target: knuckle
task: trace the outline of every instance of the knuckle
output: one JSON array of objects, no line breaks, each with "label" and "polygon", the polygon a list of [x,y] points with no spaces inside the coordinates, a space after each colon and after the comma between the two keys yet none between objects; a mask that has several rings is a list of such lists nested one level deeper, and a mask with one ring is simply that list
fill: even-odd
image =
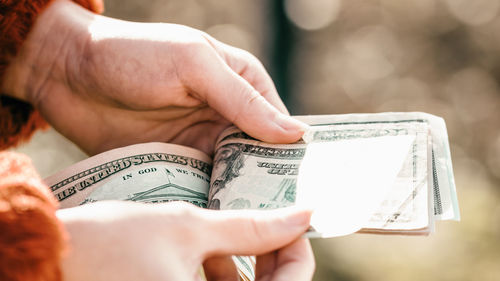
[{"label": "knuckle", "polygon": [[238,49],[239,52],[241,57],[245,59],[250,62],[258,61],[258,60],[253,54],[246,50],[242,49]]},{"label": "knuckle", "polygon": [[256,103],[262,98],[263,98],[256,90],[251,87],[246,87],[248,86],[244,85],[243,86],[239,93],[243,96],[244,100],[244,101],[239,109],[235,111],[235,114],[231,121],[231,123],[237,123],[248,114],[248,112],[253,110]]},{"label": "knuckle", "polygon": [[248,62],[251,68],[259,69],[259,70],[264,68],[264,67],[261,61],[254,55],[248,51],[244,50],[242,50],[242,55],[244,59]]},{"label": "knuckle", "polygon": [[166,203],[171,205],[169,206],[174,209],[177,215],[182,216],[190,216],[194,215],[195,210],[194,209],[195,207],[191,204],[187,202],[181,201],[176,201],[172,202]]},{"label": "knuckle", "polygon": [[254,241],[260,241],[265,240],[265,239],[267,235],[266,234],[265,227],[259,222],[254,218],[250,218],[248,225],[247,234],[251,237],[252,237]]},{"label": "knuckle", "polygon": [[197,217],[197,211],[195,206],[189,203],[181,201],[174,201],[176,202],[171,202],[165,203],[165,213],[170,217],[176,220],[181,221],[191,221]]},{"label": "knuckle", "polygon": [[190,239],[194,239],[196,234],[194,230],[200,221],[199,208],[189,203],[181,201],[165,203],[164,215],[162,219],[166,228],[177,233],[183,233],[183,238]]}]

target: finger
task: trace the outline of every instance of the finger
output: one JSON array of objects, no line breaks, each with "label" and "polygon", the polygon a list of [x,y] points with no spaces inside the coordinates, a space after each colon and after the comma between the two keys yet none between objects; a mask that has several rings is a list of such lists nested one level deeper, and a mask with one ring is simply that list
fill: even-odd
[{"label": "finger", "polygon": [[[275,268],[273,268],[265,264],[259,264],[259,260],[257,263],[257,272],[263,279],[255,279],[258,281],[265,280],[278,281],[295,280],[299,281],[306,280],[311,280],[314,272],[315,265],[314,258],[309,242],[307,239],[300,238],[289,245],[278,251],[276,255]],[[265,279],[271,277],[270,279]]]},{"label": "finger", "polygon": [[203,264],[205,275],[208,281],[222,280],[227,281],[239,281],[239,276],[236,267],[231,257],[232,256],[222,256],[220,257],[212,257],[207,259]]},{"label": "finger", "polygon": [[256,261],[257,266],[256,267],[256,280],[262,281],[266,281],[272,279],[272,275],[275,270],[276,266],[277,255],[277,251],[275,251],[259,256],[257,256]]},{"label": "finger", "polygon": [[290,243],[306,231],[309,225],[311,211],[307,210],[302,210],[295,207],[265,211],[251,210],[223,211],[204,210],[198,211],[198,221],[195,225],[201,230],[203,234],[201,244],[201,252],[205,253],[205,257],[225,255],[258,255],[272,251]]},{"label": "finger", "polygon": [[282,113],[289,115],[289,113],[286,107],[280,97],[271,78],[260,61],[250,53],[244,50],[237,48],[231,46],[218,41],[209,36],[206,38],[211,42],[218,52],[230,68],[247,81],[268,101]]},{"label": "finger", "polygon": [[287,143],[299,140],[302,136],[306,128],[306,125],[298,121],[279,111],[268,101],[247,81],[231,69],[218,55],[215,51],[211,49],[212,53],[207,53],[199,52],[197,55],[199,60],[203,61],[203,63],[198,63],[191,68],[195,70],[189,73],[189,78],[184,81],[190,90],[208,103],[208,105],[216,110],[223,116],[251,136],[267,142],[278,143]]}]

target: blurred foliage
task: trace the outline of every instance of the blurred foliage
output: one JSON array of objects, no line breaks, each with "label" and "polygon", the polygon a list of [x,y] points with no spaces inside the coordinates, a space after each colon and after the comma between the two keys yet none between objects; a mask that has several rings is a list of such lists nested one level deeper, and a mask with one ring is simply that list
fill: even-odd
[{"label": "blurred foliage", "polygon": [[185,24],[205,31],[222,41],[250,51],[262,60],[271,73],[292,114],[320,114],[395,111],[423,111],[444,117],[448,126],[463,221],[437,224],[437,232],[429,237],[408,237],[365,235],[352,235],[347,237],[312,241],[317,261],[316,280],[500,280],[500,198],[498,186],[500,182],[500,30],[499,0],[426,0],[410,1],[388,0],[286,0],[282,1],[244,0],[237,1],[221,0],[106,0],[107,15],[129,20],[156,21]]},{"label": "blurred foliage", "polygon": [[[275,0],[271,1],[257,0],[106,0],[106,15],[133,21],[156,21],[183,24],[206,31],[219,40],[250,51],[263,61],[274,79],[292,114],[321,114],[394,111],[423,111],[444,117],[448,126],[462,219],[460,223],[452,222],[438,223],[436,233],[428,237],[409,237],[366,235],[357,234],[346,237],[312,241],[317,261],[315,280],[399,280],[500,280],[500,90],[500,0],[420,0],[412,1],[390,0]],[[42,144],[54,142],[50,137],[40,136],[32,148],[24,149],[36,159],[50,159],[35,156],[43,151],[53,154],[57,151],[48,149]],[[82,154],[75,150],[74,159],[83,158]],[[36,144],[44,146],[43,150],[36,149]],[[45,162],[36,166],[47,167]],[[42,175],[50,172],[42,169]]]}]

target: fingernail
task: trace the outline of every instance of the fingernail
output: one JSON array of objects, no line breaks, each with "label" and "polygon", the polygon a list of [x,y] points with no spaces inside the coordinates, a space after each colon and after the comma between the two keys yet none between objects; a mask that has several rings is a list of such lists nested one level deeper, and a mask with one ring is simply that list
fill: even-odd
[{"label": "fingernail", "polygon": [[290,225],[291,226],[299,228],[305,228],[309,226],[312,213],[312,210],[294,207],[292,207],[293,211],[293,212],[288,219],[287,217],[286,223]]},{"label": "fingernail", "polygon": [[286,131],[294,131],[299,132],[302,134],[301,135],[307,130],[308,126],[308,125],[289,116],[284,114],[279,114],[276,121],[277,124]]}]

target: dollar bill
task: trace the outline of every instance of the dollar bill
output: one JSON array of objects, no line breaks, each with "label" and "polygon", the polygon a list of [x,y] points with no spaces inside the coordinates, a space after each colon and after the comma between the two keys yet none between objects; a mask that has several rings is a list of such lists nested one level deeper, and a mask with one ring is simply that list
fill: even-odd
[{"label": "dollar bill", "polygon": [[108,151],[82,161],[44,180],[59,201],[62,208],[71,207],[91,202],[106,200],[124,200],[151,203],[156,203],[180,200],[190,202],[201,207],[206,207],[208,203],[207,199],[212,165],[210,157],[200,151],[177,145],[157,143],[149,143],[129,146]]},{"label": "dollar bill", "polygon": [[[158,203],[174,201],[185,201],[203,208],[207,208],[208,200],[208,194],[212,164],[210,157],[198,150],[172,144],[154,143],[148,143],[129,146],[105,152],[78,163],[56,174],[45,179],[54,194],[59,201],[62,208],[67,208],[89,203],[105,200],[121,200],[148,203]],[[235,256],[233,258],[242,280],[255,280],[255,261],[253,257],[243,257]]]}]

